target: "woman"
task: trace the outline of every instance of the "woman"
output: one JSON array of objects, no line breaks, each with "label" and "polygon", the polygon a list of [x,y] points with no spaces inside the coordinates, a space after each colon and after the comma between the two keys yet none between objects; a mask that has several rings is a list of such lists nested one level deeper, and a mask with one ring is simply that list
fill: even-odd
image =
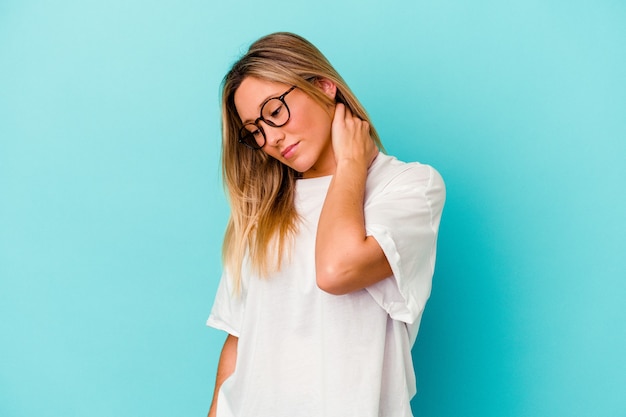
[{"label": "woman", "polygon": [[307,40],[290,33],[275,33],[257,40],[225,76],[222,96],[223,172],[232,210],[224,241],[224,271],[208,324],[228,333],[219,361],[214,398],[208,415],[220,417],[369,416],[411,417],[410,400],[415,393],[415,379],[410,352],[431,286],[439,222],[445,198],[444,182],[434,168],[417,163],[404,163],[379,152],[380,141],[363,107],[324,56]]}]

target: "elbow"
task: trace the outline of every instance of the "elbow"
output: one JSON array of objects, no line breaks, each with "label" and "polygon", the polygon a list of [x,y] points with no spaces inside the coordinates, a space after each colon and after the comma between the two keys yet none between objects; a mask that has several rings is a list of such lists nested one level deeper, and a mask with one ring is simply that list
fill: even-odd
[{"label": "elbow", "polygon": [[316,268],[316,283],[319,289],[327,293],[334,295],[344,295],[352,291],[348,284],[348,280],[345,275],[341,270],[335,267],[329,265],[322,268]]}]

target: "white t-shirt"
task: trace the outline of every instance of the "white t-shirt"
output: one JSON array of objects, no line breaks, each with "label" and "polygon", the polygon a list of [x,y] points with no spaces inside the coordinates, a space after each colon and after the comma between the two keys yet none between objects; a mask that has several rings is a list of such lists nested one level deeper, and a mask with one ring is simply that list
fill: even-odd
[{"label": "white t-shirt", "polygon": [[341,296],[328,294],[316,287],[315,266],[315,242],[318,219],[332,176],[298,180],[295,201],[296,208],[302,219],[289,262],[284,262],[280,271],[267,278],[257,278],[244,270],[241,296],[236,295],[231,281],[226,274],[222,277],[207,325],[226,331],[239,338],[235,372],[222,384],[218,398],[217,417],[411,417],[410,401],[416,390],[411,352],[425,304],[429,296],[434,268],[438,227],[445,198],[445,187],[441,177],[432,167],[416,163],[405,163],[380,153],[370,168],[366,184],[364,209],[367,234],[377,239],[391,266],[394,275],[365,289]]}]

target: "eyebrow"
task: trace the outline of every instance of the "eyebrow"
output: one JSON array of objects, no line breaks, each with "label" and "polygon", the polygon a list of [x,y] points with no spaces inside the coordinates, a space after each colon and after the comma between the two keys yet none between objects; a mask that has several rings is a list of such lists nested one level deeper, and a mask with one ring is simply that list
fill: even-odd
[{"label": "eyebrow", "polygon": [[[270,94],[272,95],[267,96],[263,101],[258,107],[258,111],[260,112],[262,107],[271,99],[280,97],[280,94],[276,95],[274,94]],[[254,123],[255,123],[256,119],[249,119],[242,122],[243,124]]]}]

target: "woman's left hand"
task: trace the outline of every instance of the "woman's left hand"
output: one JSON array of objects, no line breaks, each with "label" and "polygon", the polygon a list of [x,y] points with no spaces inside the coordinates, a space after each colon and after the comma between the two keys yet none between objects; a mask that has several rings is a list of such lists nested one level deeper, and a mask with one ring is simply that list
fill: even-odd
[{"label": "woman's left hand", "polygon": [[316,280],[319,288],[329,293],[339,295],[359,290],[375,283],[391,275],[391,268],[380,246],[372,236],[367,236],[365,228],[364,205],[365,191],[369,167],[377,155],[379,151],[371,136],[369,123],[355,116],[342,104],[337,103],[331,129],[333,148],[337,164],[335,173],[330,184],[319,219],[316,240]]},{"label": "woman's left hand", "polygon": [[335,108],[335,111],[331,129],[332,143],[334,153],[337,164],[347,161],[351,161],[364,164],[367,169],[376,157],[379,151],[375,143],[370,135],[370,126],[368,122],[353,115],[351,111],[343,103],[338,103]]}]

